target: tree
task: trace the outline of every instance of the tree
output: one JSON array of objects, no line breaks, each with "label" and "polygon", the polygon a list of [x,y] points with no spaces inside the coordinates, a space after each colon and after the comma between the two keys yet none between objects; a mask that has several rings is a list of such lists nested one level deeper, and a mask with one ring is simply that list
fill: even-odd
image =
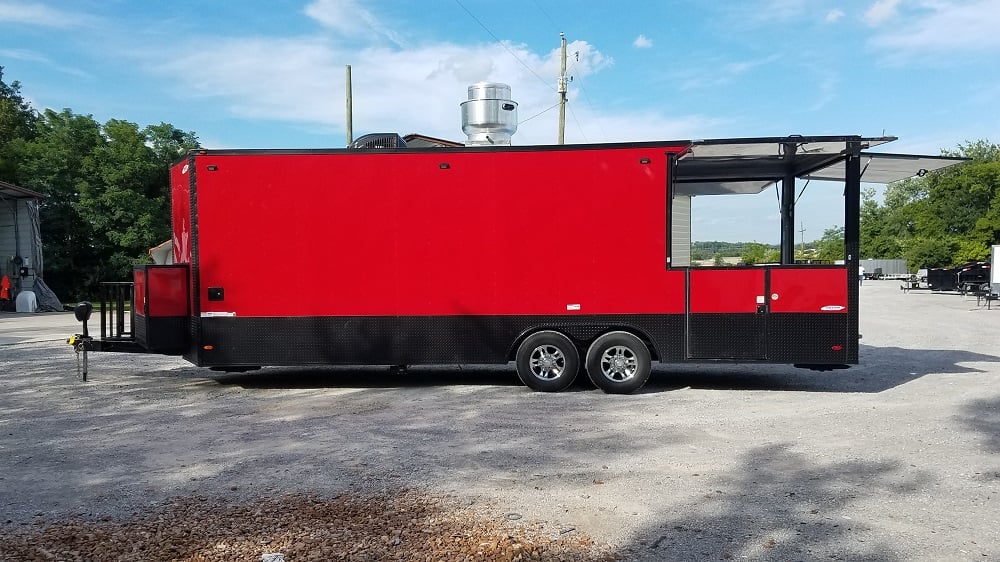
[{"label": "tree", "polygon": [[741,262],[749,265],[780,262],[780,249],[756,242],[752,242],[745,245],[741,258]]},{"label": "tree", "polygon": [[891,231],[887,219],[889,215],[889,211],[887,207],[879,205],[875,198],[874,188],[867,188],[862,193],[862,202],[860,212],[860,251],[862,257],[876,257],[882,259],[902,258],[902,247],[897,233]]},{"label": "tree", "polygon": [[133,263],[148,259],[147,250],[170,237],[170,223],[168,166],[181,150],[198,147],[194,133],[180,131],[165,123],[141,129],[134,123],[112,118],[102,126],[89,115],[78,115],[67,109],[59,113],[48,109],[39,116],[36,138],[22,143],[17,155],[21,184],[46,195],[41,204],[42,234],[46,263],[45,278],[58,295],[71,300],[95,297],[99,281],[128,279]]},{"label": "tree", "polygon": [[37,114],[28,101],[24,99],[20,92],[20,83],[15,81],[8,85],[3,80],[3,67],[0,65],[0,179],[13,183],[17,183],[16,156],[16,144],[34,138],[36,123],[38,118]]},{"label": "tree", "polygon": [[59,113],[49,109],[42,113],[38,122],[36,138],[21,145],[18,156],[19,184],[46,195],[40,202],[41,230],[45,259],[45,280],[63,298],[75,298],[83,295],[78,289],[82,287],[95,287],[102,274],[100,255],[93,241],[93,229],[79,214],[78,206],[82,185],[97,183],[97,179],[91,176],[93,150],[104,142],[98,123],[90,116],[78,115],[67,109]]},{"label": "tree", "polygon": [[102,128],[104,141],[95,147],[88,163],[90,180],[80,183],[78,210],[81,218],[93,228],[94,243],[103,259],[106,273],[113,279],[128,279],[133,263],[144,259],[149,248],[169,238],[169,210],[165,192],[167,185],[160,181],[160,172],[153,149],[147,145],[148,137],[133,123],[112,118]]},{"label": "tree", "polygon": [[816,241],[814,245],[818,251],[818,259],[833,261],[839,260],[843,260],[845,256],[845,240],[843,227],[835,227],[825,230],[820,240]]},{"label": "tree", "polygon": [[969,261],[984,260],[989,256],[991,245],[1000,243],[1000,147],[985,140],[963,143],[955,151],[943,151],[944,155],[971,158],[970,162],[891,184],[886,189],[884,205],[878,205],[870,191],[864,195],[861,211],[861,250],[865,257],[882,258],[905,257],[912,268],[953,266]]}]

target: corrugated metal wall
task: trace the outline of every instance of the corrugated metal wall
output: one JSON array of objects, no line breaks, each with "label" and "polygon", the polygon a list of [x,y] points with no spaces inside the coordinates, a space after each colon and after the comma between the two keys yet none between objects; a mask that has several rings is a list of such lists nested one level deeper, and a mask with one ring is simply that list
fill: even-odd
[{"label": "corrugated metal wall", "polygon": [[[14,256],[20,256],[24,265],[30,267],[35,273],[41,266],[41,249],[37,247],[35,241],[37,237],[31,219],[31,206],[38,205],[34,200],[16,199],[0,199],[0,275],[8,275],[13,282],[18,275],[20,266],[14,262]],[[34,276],[29,276],[21,280],[20,290],[32,289],[34,282]]]},{"label": "corrugated metal wall", "polygon": [[671,233],[671,265],[675,267],[686,267],[691,265],[691,197],[684,195],[675,195],[671,202],[671,223],[670,227]]}]

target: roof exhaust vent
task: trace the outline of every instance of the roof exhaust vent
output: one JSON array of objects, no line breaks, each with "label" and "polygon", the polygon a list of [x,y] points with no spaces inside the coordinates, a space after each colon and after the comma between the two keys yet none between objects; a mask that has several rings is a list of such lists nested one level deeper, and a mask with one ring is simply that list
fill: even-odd
[{"label": "roof exhaust vent", "polygon": [[462,130],[469,137],[465,145],[474,146],[511,145],[511,136],[517,131],[517,103],[511,100],[511,88],[508,84],[481,82],[468,87],[468,101],[461,103],[462,119]]},{"label": "roof exhaust vent", "polygon": [[372,133],[361,136],[350,144],[347,148],[356,149],[382,149],[407,148],[405,140],[396,133]]}]

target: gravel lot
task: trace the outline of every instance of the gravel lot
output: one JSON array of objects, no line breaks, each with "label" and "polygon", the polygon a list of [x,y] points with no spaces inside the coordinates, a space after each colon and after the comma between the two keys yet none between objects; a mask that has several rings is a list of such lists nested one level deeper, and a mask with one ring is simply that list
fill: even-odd
[{"label": "gravel lot", "polygon": [[[1000,306],[988,311],[969,296],[900,291],[895,281],[866,282],[861,290],[861,365],[845,371],[819,373],[772,365],[705,365],[657,366],[651,381],[638,395],[611,396],[580,384],[561,394],[533,393],[520,385],[512,367],[418,367],[396,377],[376,368],[275,368],[238,376],[211,373],[174,358],[92,353],[90,382],[77,382],[74,353],[63,341],[76,327],[71,315],[0,315],[0,553],[11,540],[43,541],[43,529],[71,521],[124,523],[194,499],[233,506],[268,505],[271,513],[304,494],[317,498],[366,498],[385,503],[392,494],[419,494],[481,527],[534,541],[573,537],[608,545],[624,560],[858,560],[1000,560]],[[261,542],[253,559],[270,550]]]}]

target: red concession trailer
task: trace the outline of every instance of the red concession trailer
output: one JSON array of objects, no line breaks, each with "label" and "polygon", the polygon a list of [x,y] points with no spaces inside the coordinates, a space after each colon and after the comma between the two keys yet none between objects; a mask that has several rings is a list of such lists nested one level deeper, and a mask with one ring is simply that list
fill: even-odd
[{"label": "red concession trailer", "polygon": [[[102,337],[75,340],[83,349],[181,354],[195,365],[234,371],[281,365],[382,365],[515,363],[520,380],[536,391],[565,389],[582,370],[607,393],[631,393],[648,381],[652,361],[672,363],[717,361],[791,363],[826,370],[858,362],[858,205],[863,166],[866,181],[889,181],[952,163],[945,159],[868,153],[864,150],[893,138],[797,137],[523,147],[406,148],[395,142],[368,143],[398,148],[309,150],[194,150],[172,166],[173,265],[137,265],[132,283],[117,286],[119,302],[102,305]],[[721,194],[757,193],[781,185],[782,255],[781,263],[753,266],[693,267],[690,258],[691,198]],[[845,264],[795,264],[793,251],[795,181],[802,178],[836,181],[844,190]]]}]

